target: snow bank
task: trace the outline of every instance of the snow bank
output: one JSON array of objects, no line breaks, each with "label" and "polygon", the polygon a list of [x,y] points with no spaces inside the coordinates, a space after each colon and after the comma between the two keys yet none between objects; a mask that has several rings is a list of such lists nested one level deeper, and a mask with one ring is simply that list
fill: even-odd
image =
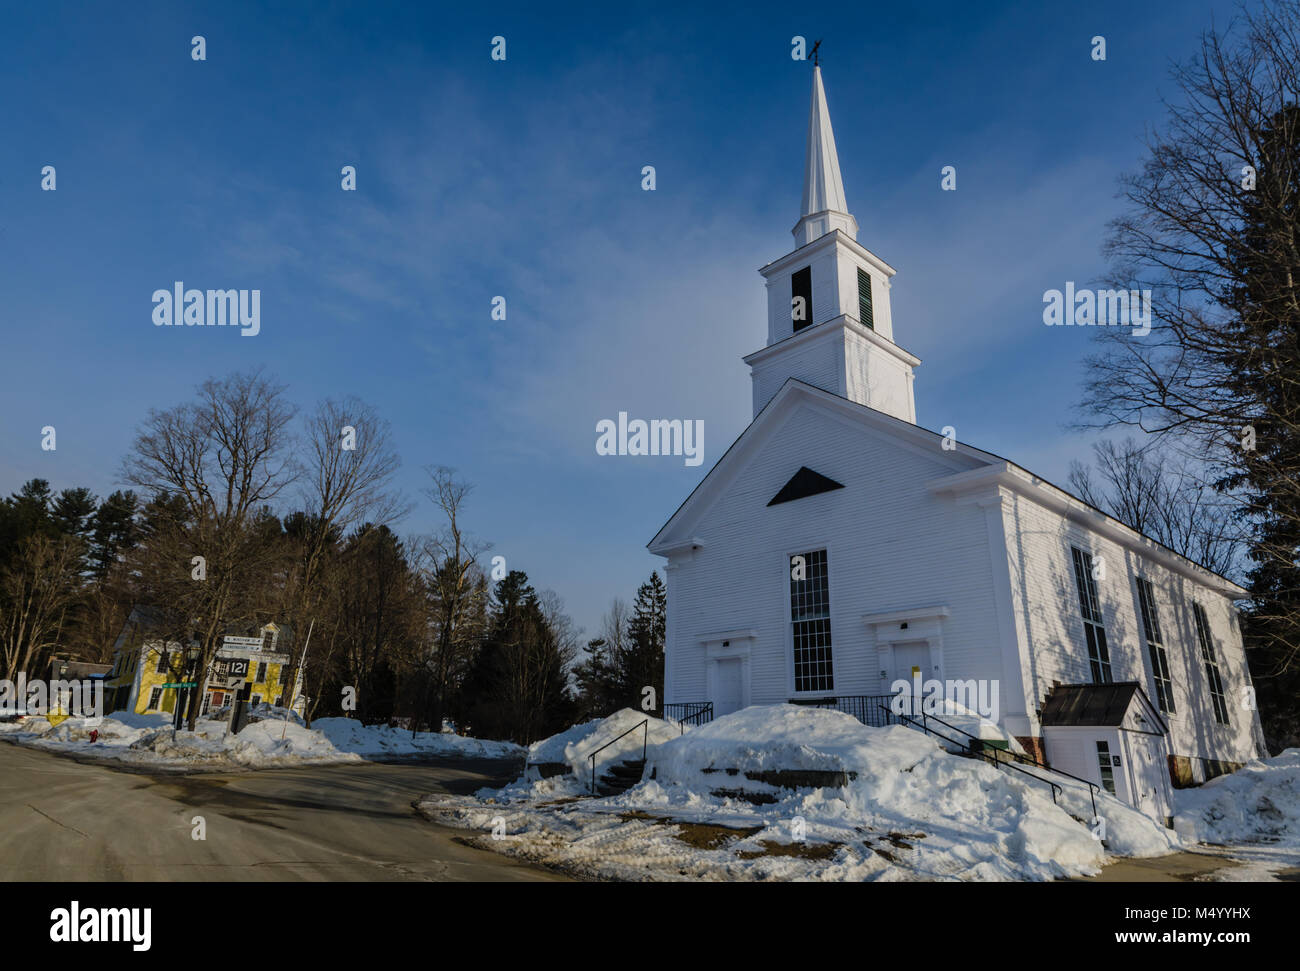
[{"label": "snow bank", "polygon": [[194,732],[173,730],[170,716],[162,714],[144,715],[120,712],[100,718],[70,717],[54,727],[44,718],[32,718],[23,723],[20,732],[10,734],[18,742],[53,751],[111,760],[164,767],[268,767],[362,761],[358,755],[338,751],[323,735],[294,724],[269,720],[248,725],[237,735],[230,735],[227,722],[200,718]]},{"label": "snow bank", "polygon": [[492,758],[520,758],[523,754],[523,748],[508,741],[481,740],[444,732],[420,732],[414,734],[409,730],[390,727],[386,725],[364,726],[355,719],[332,717],[313,720],[312,729],[322,734],[337,750],[374,758],[405,758],[425,756],[446,756]]},{"label": "snow bank", "polygon": [[[589,783],[592,767],[590,756],[596,752],[596,772],[597,778],[613,764],[641,759],[644,751],[647,757],[661,744],[678,738],[682,731],[680,724],[672,719],[660,719],[626,707],[606,718],[588,721],[529,746],[527,763],[566,763],[574,777]],[[645,730],[639,727],[643,721],[647,723]]]},{"label": "snow bank", "polygon": [[1266,842],[1300,849],[1300,749],[1292,748],[1271,759],[1253,761],[1234,773],[1218,777],[1197,788],[1174,790],[1176,831],[1202,842],[1223,844]]},{"label": "snow bank", "polygon": [[[579,774],[542,780],[527,776],[501,790],[481,790],[475,798],[431,796],[421,806],[446,821],[477,830],[504,815],[511,839],[491,841],[490,848],[596,875],[651,879],[986,880],[1042,880],[1097,872],[1107,852],[1090,827],[1091,807],[1083,788],[1083,812],[1053,804],[1050,786],[986,762],[953,754],[931,737],[905,726],[868,727],[842,711],[790,705],[750,707],[685,732],[662,723],[653,730],[643,781],[623,794],[601,799],[584,799],[590,750],[645,717],[628,710],[602,722],[587,723],[533,746],[529,762],[565,761]],[[1178,845],[1163,827],[1105,795],[1097,802],[1111,853],[1155,855]],[[633,732],[635,755],[639,757],[641,734]]]}]

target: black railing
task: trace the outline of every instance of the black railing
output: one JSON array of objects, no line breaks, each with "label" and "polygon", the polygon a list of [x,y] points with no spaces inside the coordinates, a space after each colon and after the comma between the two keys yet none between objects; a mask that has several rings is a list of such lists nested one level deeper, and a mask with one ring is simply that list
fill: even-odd
[{"label": "black railing", "polygon": [[588,757],[591,763],[591,793],[594,797],[596,790],[595,760],[598,753],[638,729],[644,728],[642,763],[644,763],[648,746],[648,718],[612,739],[590,753]]},{"label": "black railing", "polygon": [[839,695],[830,697],[807,699],[790,699],[790,703],[799,705],[840,710],[852,715],[863,723],[873,727],[881,727],[899,723],[899,717],[890,709],[890,704],[896,696],[891,694],[885,695]]},{"label": "black railing", "polygon": [[665,718],[671,718],[677,721],[682,725],[700,726],[713,720],[713,702],[666,703],[663,707],[663,714]]},{"label": "black railing", "polygon": [[[1048,784],[1051,788],[1053,803],[1057,804],[1057,794],[1063,792],[1063,788],[1052,780],[1046,779],[1029,772],[1010,761],[1000,763],[996,754],[1000,749],[992,747],[974,746],[966,745],[955,739],[932,727],[927,723],[931,719],[952,728],[939,719],[922,712],[921,721],[907,715],[896,715],[900,723],[911,726],[961,748],[974,757],[980,758],[997,766],[1008,768],[1021,773],[1038,782]],[[974,738],[961,730],[953,728],[953,730],[969,737]]]}]

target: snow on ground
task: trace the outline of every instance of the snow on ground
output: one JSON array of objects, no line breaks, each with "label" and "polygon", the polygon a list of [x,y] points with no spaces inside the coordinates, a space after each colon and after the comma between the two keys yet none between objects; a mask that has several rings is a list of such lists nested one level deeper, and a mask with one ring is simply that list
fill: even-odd
[{"label": "snow on ground", "polygon": [[1199,787],[1174,791],[1175,829],[1186,837],[1220,849],[1223,854],[1243,863],[1242,867],[1221,871],[1223,879],[1248,880],[1270,879],[1278,870],[1300,870],[1300,749],[1291,748],[1274,758],[1252,761],[1234,773],[1217,777]]},{"label": "snow on ground", "polygon": [[[61,753],[160,768],[260,768],[362,761],[359,756],[337,750],[322,734],[289,722],[266,720],[249,724],[237,735],[230,735],[227,722],[199,719],[195,732],[172,730],[168,715],[140,715],[121,712],[100,718],[70,717],[53,727],[46,718],[31,718],[18,725],[5,725],[5,736],[22,744]],[[92,743],[91,731],[99,733]]]},{"label": "snow on ground", "polygon": [[[790,705],[753,706],[694,729],[655,721],[643,781],[622,795],[590,799],[586,756],[603,741],[646,716],[624,710],[604,721],[587,723],[533,746],[529,762],[564,762],[577,772],[541,779],[532,771],[501,790],[482,790],[473,797],[429,796],[420,805],[429,817],[482,832],[476,844],[585,875],[624,879],[973,880],[1039,880],[1098,872],[1108,853],[1083,821],[1052,802],[1050,787],[981,761],[951,754],[932,738],[907,727],[871,728],[844,712]],[[1157,823],[1103,794],[1098,813],[1106,819],[1111,853],[1157,855],[1178,847],[1178,840]],[[623,758],[640,758],[641,734],[635,732],[636,744]]]},{"label": "snow on ground", "polygon": [[[0,734],[21,744],[77,756],[171,768],[261,768],[363,761],[367,759],[435,757],[522,758],[524,750],[513,743],[469,738],[447,733],[417,733],[385,726],[362,726],[358,721],[344,718],[318,718],[308,730],[297,715],[263,705],[253,713],[261,719],[248,724],[238,735],[230,735],[227,716],[198,719],[195,733],[172,731],[170,715],[119,712],[97,719],[71,717],[54,726],[45,717],[30,717],[21,722],[0,723]],[[92,730],[98,732],[95,742],[90,739]]]},{"label": "snow on ground", "polygon": [[519,758],[524,754],[523,748],[510,742],[477,739],[444,732],[417,732],[382,725],[364,726],[355,719],[333,717],[313,720],[312,729],[320,733],[339,751],[353,753],[366,758],[387,758],[436,757]]}]

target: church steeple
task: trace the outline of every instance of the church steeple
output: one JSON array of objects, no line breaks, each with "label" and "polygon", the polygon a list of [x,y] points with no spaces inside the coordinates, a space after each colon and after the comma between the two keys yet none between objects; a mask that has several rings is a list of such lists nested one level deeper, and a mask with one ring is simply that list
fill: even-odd
[{"label": "church steeple", "polygon": [[895,270],[857,241],[858,224],[848,209],[819,65],[814,65],[801,217],[794,230],[796,249],[760,269],[768,289],[768,345],[743,359],[751,367],[754,412],[756,416],[791,377],[847,399],[914,423],[913,370],[921,361],[894,342],[890,289]]},{"label": "church steeple", "polygon": [[835,229],[840,229],[853,239],[857,238],[858,224],[848,211],[835,141],[819,65],[814,70],[808,131],[801,217],[793,231],[797,246],[802,246]]}]

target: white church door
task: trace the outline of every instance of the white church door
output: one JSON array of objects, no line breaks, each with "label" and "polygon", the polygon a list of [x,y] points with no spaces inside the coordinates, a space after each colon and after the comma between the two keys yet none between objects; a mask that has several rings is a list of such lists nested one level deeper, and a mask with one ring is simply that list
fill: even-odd
[{"label": "white church door", "polygon": [[1167,743],[1165,737],[1131,733],[1126,733],[1134,799],[1133,806],[1153,818],[1162,821],[1172,813],[1167,764]]},{"label": "white church door", "polygon": [[932,676],[930,668],[930,651],[928,642],[915,642],[894,644],[892,648],[893,664],[893,675],[891,682],[901,680],[912,686],[915,673],[919,675],[923,683]]},{"label": "white church door", "polygon": [[714,661],[714,716],[719,717],[744,708],[743,660],[739,658],[723,658]]}]

